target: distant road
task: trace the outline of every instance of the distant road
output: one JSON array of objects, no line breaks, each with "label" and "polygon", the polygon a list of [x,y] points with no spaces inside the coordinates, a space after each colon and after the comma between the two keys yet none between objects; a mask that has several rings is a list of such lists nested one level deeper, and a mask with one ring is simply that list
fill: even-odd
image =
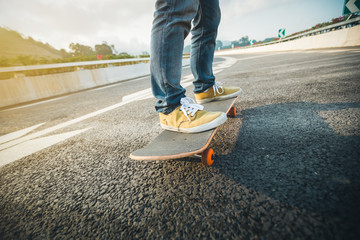
[{"label": "distant road", "polygon": [[[236,105],[241,113],[222,127],[214,138],[212,146],[218,154],[211,168],[204,167],[199,160],[190,158],[156,162],[142,162],[129,159],[129,153],[148,143],[161,131],[150,88],[149,76],[104,87],[28,104],[0,111],[0,239],[50,238],[105,239],[203,238],[210,239],[331,239],[336,238],[355,239],[359,236],[360,162],[360,47],[348,48],[248,54],[217,57],[214,66],[217,79],[227,85],[241,86],[244,93]],[[191,70],[186,66],[183,70],[183,84],[192,97]]]}]

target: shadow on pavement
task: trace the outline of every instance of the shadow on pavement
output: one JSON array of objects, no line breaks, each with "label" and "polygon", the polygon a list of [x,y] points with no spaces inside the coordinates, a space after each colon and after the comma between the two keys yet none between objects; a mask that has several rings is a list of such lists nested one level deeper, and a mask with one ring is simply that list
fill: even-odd
[{"label": "shadow on pavement", "polygon": [[316,212],[329,217],[338,217],[354,223],[359,221],[360,208],[358,204],[360,187],[360,136],[341,136],[336,134],[327,122],[319,116],[318,112],[327,111],[334,111],[351,108],[360,109],[360,103],[346,103],[320,104],[308,102],[301,103],[289,103],[269,105],[241,111],[242,124],[234,148],[229,154],[219,155],[213,167],[217,168],[228,177],[242,185],[260,192],[272,198],[312,212]]}]

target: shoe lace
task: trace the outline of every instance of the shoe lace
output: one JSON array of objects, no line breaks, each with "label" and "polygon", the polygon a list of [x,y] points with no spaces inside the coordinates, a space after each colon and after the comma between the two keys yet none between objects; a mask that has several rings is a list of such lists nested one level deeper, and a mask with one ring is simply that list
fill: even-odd
[{"label": "shoe lace", "polygon": [[187,97],[183,98],[182,98],[180,102],[182,106],[181,105],[180,109],[185,115],[187,117],[190,122],[191,120],[188,115],[189,115],[192,117],[193,117],[195,113],[199,110],[203,110],[204,108],[202,105],[196,104],[194,100],[192,98]]},{"label": "shoe lace", "polygon": [[214,86],[213,84],[214,95],[215,97],[217,92],[219,95],[220,95],[224,93],[223,83],[221,82],[215,82]]}]

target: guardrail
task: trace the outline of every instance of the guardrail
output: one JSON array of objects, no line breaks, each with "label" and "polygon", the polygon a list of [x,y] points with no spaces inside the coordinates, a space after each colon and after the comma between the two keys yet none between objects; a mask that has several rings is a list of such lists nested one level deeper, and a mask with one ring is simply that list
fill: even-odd
[{"label": "guardrail", "polygon": [[140,63],[141,62],[146,62],[150,61],[150,58],[130,58],[126,59],[104,60],[89,61],[79,62],[66,63],[52,64],[36,65],[24,66],[4,67],[0,68],[0,73],[20,72],[36,70],[56,69],[60,68],[81,67],[87,66],[106,65],[111,66],[114,64],[136,62]]},{"label": "guardrail", "polygon": [[324,27],[313,30],[290,37],[286,37],[282,39],[275,41],[265,43],[257,44],[250,46],[242,47],[244,48],[257,47],[270,45],[280,43],[297,39],[304,37],[316,35],[320,33],[324,33],[329,32],[334,30],[343,29],[344,25],[345,27],[350,25],[351,27],[360,24],[360,17],[355,17],[357,18],[347,20],[339,23],[337,23]]}]

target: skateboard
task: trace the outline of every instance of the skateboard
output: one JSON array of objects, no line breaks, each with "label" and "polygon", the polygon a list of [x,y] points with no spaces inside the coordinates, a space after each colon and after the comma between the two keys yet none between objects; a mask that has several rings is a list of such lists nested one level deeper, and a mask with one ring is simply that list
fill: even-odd
[{"label": "skateboard", "polygon": [[[201,160],[204,165],[209,166],[213,164],[215,154],[213,149],[208,147],[218,128],[217,128],[203,132],[197,133],[183,133],[165,130],[160,133],[155,139],[146,146],[131,153],[130,158],[137,160],[166,160],[175,159],[193,156],[197,157],[201,157]],[[219,111],[226,112],[231,117],[235,117],[237,109],[233,106],[239,97],[234,98],[221,101],[216,101],[203,104],[206,111]]]}]

